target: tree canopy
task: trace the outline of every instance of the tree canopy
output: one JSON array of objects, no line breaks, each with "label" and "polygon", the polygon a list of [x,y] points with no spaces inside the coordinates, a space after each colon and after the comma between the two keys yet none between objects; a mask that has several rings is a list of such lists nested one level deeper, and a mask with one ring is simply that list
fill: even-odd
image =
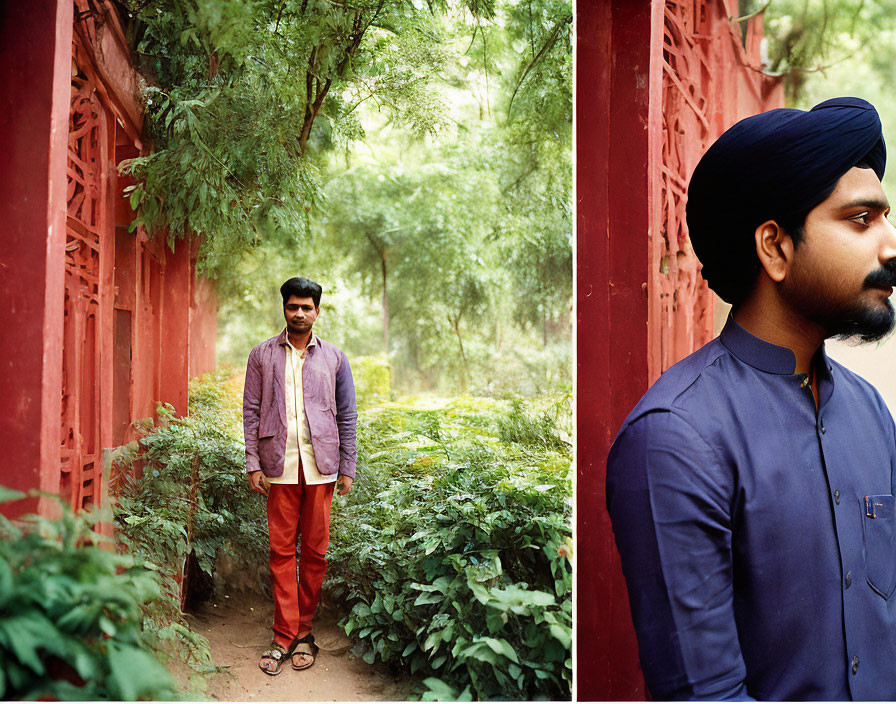
[{"label": "tree canopy", "polygon": [[[571,224],[572,4],[568,0],[131,0],[129,30],[146,78],[148,130],[155,146],[151,153],[124,165],[137,179],[130,202],[138,210],[136,225],[179,238],[201,236],[201,269],[217,280],[226,321],[237,319],[253,330],[259,319],[275,322],[279,282],[301,270],[340,283],[378,308],[380,348],[401,364],[436,378],[448,371],[466,384],[469,356],[492,360],[507,339],[537,330],[543,345],[550,332],[569,335],[572,281]],[[249,336],[229,347],[235,359],[245,352]],[[470,334],[493,339],[481,350]],[[330,330],[337,338],[352,339],[349,329]],[[228,335],[240,337],[232,323]]]}]

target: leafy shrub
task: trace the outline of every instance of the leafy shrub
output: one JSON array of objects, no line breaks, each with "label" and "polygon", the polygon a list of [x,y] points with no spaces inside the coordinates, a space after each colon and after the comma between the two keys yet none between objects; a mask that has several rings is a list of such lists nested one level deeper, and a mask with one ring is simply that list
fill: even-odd
[{"label": "leafy shrub", "polygon": [[499,436],[502,441],[516,443],[532,448],[549,450],[562,451],[570,444],[563,436],[569,439],[569,434],[562,428],[561,415],[567,409],[569,396],[534,416],[525,411],[523,401],[517,398],[512,401],[510,411],[498,419]]},{"label": "leafy shrub", "polygon": [[182,569],[192,553],[199,567],[209,575],[214,574],[216,559],[222,551],[245,565],[266,565],[268,551],[265,503],[250,493],[246,480],[238,386],[227,369],[191,381],[191,415],[176,418],[171,407],[159,405],[159,424],[149,429],[139,442],[139,461],[143,472],[123,472],[117,491],[116,516],[124,545],[132,552],[158,564],[167,566],[168,588],[176,592]]},{"label": "leafy shrub", "polygon": [[196,672],[191,682],[201,690],[204,685],[201,675],[214,670],[207,639],[190,629],[181,612],[182,604],[196,596],[196,586],[208,575],[214,575],[217,557],[229,553],[240,566],[257,565],[256,574],[266,574],[267,540],[264,502],[249,493],[244,472],[244,447],[242,439],[240,384],[230,369],[224,368],[190,381],[190,417],[176,417],[171,406],[158,406],[159,424],[143,421],[141,440],[117,452],[114,513],[121,546],[132,554],[159,566],[164,595],[144,606],[144,625],[166,651],[172,653]]},{"label": "leafy shrub", "polygon": [[369,406],[389,399],[391,387],[391,368],[387,358],[383,355],[354,357],[350,360],[358,407],[363,409]]},{"label": "leafy shrub", "polygon": [[196,417],[201,417],[213,422],[225,437],[240,442],[243,438],[242,415],[242,391],[244,376],[229,366],[221,366],[214,371],[203,374],[190,380],[189,385],[189,415]]},{"label": "leafy shrub", "polygon": [[[347,634],[361,642],[367,663],[379,659],[428,678],[429,698],[569,698],[571,677],[571,489],[568,400],[506,403],[481,399],[458,399],[428,408],[394,404],[362,412],[359,422],[359,480],[348,497],[337,497],[332,517],[328,576],[324,586],[324,603],[346,607],[343,623]],[[191,383],[191,417],[176,419],[170,409],[160,408],[160,423],[139,441],[143,479],[123,483],[116,512],[124,543],[135,553],[164,566],[168,594],[177,594],[179,572],[192,552],[204,570],[212,574],[216,555],[227,551],[251,572],[266,576],[267,542],[264,503],[246,487],[240,422],[240,384],[227,371],[220,371]]]},{"label": "leafy shrub", "polygon": [[[366,643],[365,661],[372,663],[376,659],[431,676],[429,698],[569,698],[571,680],[571,483],[569,447],[551,440],[551,449],[499,437],[501,427],[522,424],[521,409],[492,402],[455,401],[438,410],[407,410],[394,406],[363,414],[359,429],[359,480],[332,519],[330,559],[325,594],[331,601],[352,606],[343,623],[346,633]],[[525,420],[536,425],[539,438],[548,437],[541,421]]]},{"label": "leafy shrub", "polygon": [[[13,700],[45,698],[91,700],[176,699],[176,688],[168,672],[153,655],[152,636],[143,630],[143,607],[161,595],[158,575],[133,558],[96,546],[107,538],[92,531],[91,524],[103,517],[99,515],[76,515],[60,501],[62,516],[56,522],[39,516],[26,517],[21,528],[0,515],[0,698]],[[23,494],[0,488],[0,502],[20,498]]]}]

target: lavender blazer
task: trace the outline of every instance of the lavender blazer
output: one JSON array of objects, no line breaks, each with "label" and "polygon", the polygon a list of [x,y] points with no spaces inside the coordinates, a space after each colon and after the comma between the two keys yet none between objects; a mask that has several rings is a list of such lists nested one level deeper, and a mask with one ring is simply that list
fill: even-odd
[{"label": "lavender blazer", "polygon": [[[335,346],[315,336],[316,344],[308,348],[302,370],[303,400],[312,439],[312,446],[318,470],[323,475],[340,474],[354,478],[356,470],[356,426],[357,416],[354,386],[349,363],[344,352]],[[283,475],[287,435],[285,392],[285,373],[287,334],[285,328],[280,334],[261,343],[252,350],[248,358],[243,401],[243,418],[247,472],[261,470],[269,478]]]}]

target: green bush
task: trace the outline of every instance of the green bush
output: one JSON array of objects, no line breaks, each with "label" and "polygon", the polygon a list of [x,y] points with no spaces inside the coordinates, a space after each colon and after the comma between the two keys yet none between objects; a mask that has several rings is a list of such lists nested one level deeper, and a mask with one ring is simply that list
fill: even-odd
[{"label": "green bush", "polygon": [[190,416],[176,417],[171,406],[158,406],[159,423],[144,421],[140,441],[117,451],[114,512],[119,543],[131,554],[158,565],[164,595],[144,606],[145,626],[164,648],[196,671],[191,681],[196,689],[204,688],[203,674],[215,671],[207,639],[190,629],[181,612],[181,602],[197,591],[194,585],[206,580],[199,570],[214,577],[217,558],[226,552],[240,565],[258,565],[246,573],[264,575],[267,558],[267,536],[264,502],[249,492],[245,476],[239,389],[240,385],[230,369],[225,368],[190,381]]},{"label": "green bush", "polygon": [[498,434],[502,441],[516,443],[535,449],[562,451],[568,447],[570,434],[564,431],[562,419],[569,409],[568,401],[572,398],[568,396],[535,415],[526,412],[523,400],[513,399],[509,413],[498,418]]},{"label": "green bush", "polygon": [[191,381],[190,416],[176,417],[170,407],[158,406],[159,424],[149,428],[139,442],[139,451],[131,460],[141,466],[140,477],[133,471],[123,473],[117,492],[116,516],[122,541],[128,550],[160,565],[165,565],[169,589],[175,591],[183,567],[192,552],[203,571],[213,576],[218,555],[225,552],[242,564],[263,566],[267,563],[268,545],[264,502],[250,492],[246,479],[238,385],[227,368]]},{"label": "green bush", "polygon": [[[566,399],[502,402],[485,399],[456,399],[450,402],[387,403],[362,413],[359,420],[359,479],[349,496],[336,498],[332,517],[328,575],[324,587],[324,604],[345,608],[343,627],[358,642],[368,663],[380,660],[427,679],[427,698],[569,698],[571,678],[571,472],[569,403]],[[116,512],[123,542],[135,554],[164,566],[168,594],[177,593],[177,577],[191,551],[205,571],[213,574],[216,556],[227,551],[251,572],[266,576],[268,546],[264,504],[245,484],[239,385],[229,371],[220,371],[191,383],[191,417],[176,419],[170,409],[160,408],[160,421],[139,442],[142,479],[123,483]]]},{"label": "green bush", "polygon": [[[0,516],[0,698],[15,700],[44,698],[87,700],[173,699],[178,697],[173,680],[154,655],[152,635],[143,630],[143,608],[161,595],[158,575],[130,556],[117,554],[96,545],[107,538],[92,531],[91,523],[102,519],[101,515],[76,515],[60,501],[62,517],[55,521],[36,516],[25,517],[21,527]],[[0,488],[0,501],[14,500],[24,495]]]},{"label": "green bush", "polygon": [[354,357],[350,360],[354,385],[359,409],[364,409],[370,406],[389,400],[391,388],[391,368],[387,358],[383,355]]},{"label": "green bush", "polygon": [[[571,695],[571,462],[569,446],[556,438],[545,448],[546,428],[542,421],[524,418],[521,407],[485,401],[455,401],[437,410],[408,410],[393,406],[363,415],[359,427],[359,482],[333,516],[331,550],[325,592],[329,600],[352,607],[343,622],[346,633],[366,644],[365,660],[370,663],[377,659],[429,676],[430,698],[564,699]],[[512,439],[500,439],[508,426],[530,428],[535,434],[516,433]]]}]

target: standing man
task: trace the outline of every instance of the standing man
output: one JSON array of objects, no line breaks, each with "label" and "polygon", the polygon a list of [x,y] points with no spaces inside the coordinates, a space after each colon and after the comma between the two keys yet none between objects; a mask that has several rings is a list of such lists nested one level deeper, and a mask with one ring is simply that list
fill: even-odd
[{"label": "standing man", "polygon": [[[337,481],[340,496],[350,492],[356,468],[356,417],[355,393],[349,363],[343,351],[316,336],[311,329],[320,312],[321,285],[302,277],[293,277],[281,286],[286,329],[255,347],[249,355],[244,390],[243,413],[247,471],[252,489],[266,495],[270,548],[270,563],[275,609],[272,646],[262,656],[258,666],[268,675],[278,675],[286,659],[292,657],[292,669],[301,670],[313,665],[318,650],[312,634],[312,622],[319,600],[326,566],[331,502]],[[301,546],[296,577],[296,542],[301,535]]]},{"label": "standing man", "polygon": [[734,307],[722,335],[665,372],[625,420],[608,458],[607,501],[627,583],[644,676],[654,699],[896,700],[896,504],[893,488],[896,448],[893,420],[876,389],[826,355],[823,340],[833,336],[878,341],[893,328],[894,312],[889,300],[896,282],[896,230],[886,218],[891,210],[880,184],[885,165],[885,148],[877,111],[863,99],[841,98],[824,102],[807,112],[781,108],[742,120],[722,135],[700,160],[689,185],[687,215],[691,239],[710,287]]}]

